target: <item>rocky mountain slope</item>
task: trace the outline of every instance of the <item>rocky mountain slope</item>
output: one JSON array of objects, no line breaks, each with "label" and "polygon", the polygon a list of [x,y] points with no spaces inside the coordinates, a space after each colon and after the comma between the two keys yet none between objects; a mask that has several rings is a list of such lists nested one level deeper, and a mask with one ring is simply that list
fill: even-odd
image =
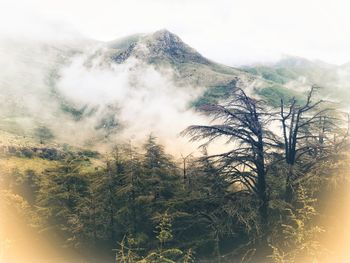
[{"label": "rocky mountain slope", "polygon": [[[203,56],[184,42],[176,35],[166,30],[162,30],[149,34],[137,34],[105,43],[87,39],[79,39],[58,42],[48,41],[13,40],[1,41],[0,54],[4,59],[1,64],[4,69],[0,74],[0,102],[2,106],[0,112],[0,130],[22,135],[35,137],[38,129],[45,127],[57,141],[89,146],[97,142],[108,142],[109,138],[119,134],[125,134],[142,130],[149,133],[159,126],[167,126],[168,119],[173,119],[174,131],[178,132],[196,118],[194,111],[200,105],[219,101],[226,98],[232,89],[240,87],[257,96],[263,97],[273,104],[279,101],[280,97],[298,96],[310,84],[318,84],[325,87],[322,93],[338,99],[339,92],[346,90],[345,80],[350,79],[350,67],[346,65],[338,67],[324,63],[311,61],[299,58],[288,57],[274,64],[236,68],[219,64]],[[129,126],[135,126],[129,131]],[[141,128],[139,122],[144,124]]]},{"label": "rocky mountain slope", "polygon": [[135,35],[119,40],[113,41],[107,44],[109,48],[107,53],[112,62],[121,63],[125,62],[128,58],[133,57],[143,60],[147,63],[155,65],[159,69],[165,66],[171,67],[176,73],[176,80],[182,84],[187,84],[203,86],[205,87],[217,85],[226,85],[234,79],[249,83],[257,79],[250,74],[246,74],[245,72],[235,68],[222,65],[214,62],[204,57],[194,49],[186,44],[176,35],[166,30],[161,30],[152,34],[146,35]]},{"label": "rocky mountain slope", "polygon": [[[166,30],[162,30],[151,34],[136,35],[105,43],[84,39],[56,42],[51,41],[13,40],[1,41],[0,52],[4,59],[4,70],[0,74],[0,101],[2,105],[0,113],[0,129],[14,133],[34,136],[38,127],[45,126],[59,135],[57,131],[62,130],[61,134],[83,137],[85,141],[101,141],[111,134],[115,134],[120,128],[128,125],[129,119],[123,121],[119,120],[118,112],[125,108],[124,102],[137,94],[147,93],[147,96],[166,97],[168,101],[174,95],[180,98],[172,107],[179,111],[184,111],[209,100],[224,97],[229,90],[237,86],[246,87],[263,85],[266,81],[242,70],[218,64],[204,57],[185,43],[177,36]],[[127,97],[119,98],[118,95],[127,93]],[[104,101],[101,97],[108,97]],[[140,104],[140,100],[134,103]],[[88,101],[83,99],[89,97]]]}]

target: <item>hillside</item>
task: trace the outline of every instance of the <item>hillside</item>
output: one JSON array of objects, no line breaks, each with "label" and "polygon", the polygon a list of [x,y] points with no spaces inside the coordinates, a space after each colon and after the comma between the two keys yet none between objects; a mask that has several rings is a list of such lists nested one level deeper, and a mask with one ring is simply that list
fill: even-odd
[{"label": "hillside", "polygon": [[[293,57],[287,57],[272,65],[260,65],[238,68],[223,65],[210,60],[182,41],[180,37],[165,29],[148,34],[136,34],[105,43],[88,39],[80,39],[57,43],[23,40],[3,42],[0,51],[8,61],[12,61],[12,66],[0,73],[1,102],[3,106],[0,112],[0,129],[15,134],[35,137],[36,130],[42,127],[48,130],[58,142],[66,143],[80,147],[93,147],[109,143],[111,138],[127,138],[136,128],[134,124],[146,120],[144,133],[159,132],[165,124],[162,120],[168,119],[168,113],[172,112],[174,136],[191,123],[182,121],[184,113],[191,116],[186,119],[197,118],[193,112],[203,104],[214,103],[227,98],[233,89],[240,87],[251,93],[266,99],[272,105],[277,105],[281,96],[286,99],[294,96],[298,97],[310,84],[318,84],[326,88],[321,93],[331,98],[339,98],[338,91],[345,90],[342,80],[349,77],[347,65],[340,67]],[[157,105],[166,105],[160,114]],[[128,106],[133,104],[131,113]]]},{"label": "hillside", "polygon": [[206,87],[220,85],[226,85],[235,78],[239,78],[243,82],[248,83],[257,79],[255,77],[240,70],[235,68],[222,65],[214,62],[204,57],[194,49],[186,44],[176,35],[166,30],[161,30],[152,34],[144,35],[135,35],[118,40],[112,41],[106,45],[111,49],[107,51],[109,57],[113,62],[120,63],[125,62],[128,58],[133,57],[154,65],[160,70],[165,66],[171,67],[176,73],[175,75],[176,81],[184,85],[187,84],[202,86]]},{"label": "hillside", "polygon": [[[334,207],[342,201],[350,186],[345,176],[349,172],[348,151],[349,144],[348,117],[342,112],[324,110],[316,101],[321,97],[347,102],[346,83],[350,76],[350,65],[337,66],[295,57],[287,57],[273,64],[262,64],[238,68],[223,65],[210,60],[182,41],[180,37],[166,30],[148,34],[137,34],[108,42],[81,39],[68,42],[12,41],[0,43],[0,54],[7,60],[0,75],[0,209],[6,216],[0,218],[0,262],[67,263],[184,262],[273,262],[312,262],[321,257],[330,262],[319,250],[331,247],[334,234],[343,232],[334,220]],[[319,94],[305,93],[313,83],[322,86]],[[226,101],[233,97],[238,98],[227,105],[202,106]],[[341,197],[324,200],[335,192]],[[330,221],[330,227],[323,224],[323,220]],[[286,104],[279,108],[282,97]]]},{"label": "hillside", "polygon": [[[76,39],[64,42],[44,42],[29,40],[9,40],[1,43],[0,52],[7,61],[12,61],[12,66],[0,73],[0,87],[1,91],[0,102],[3,106],[0,112],[0,129],[18,135],[35,136],[35,130],[41,127],[48,128],[58,141],[85,147],[104,141],[111,135],[116,134],[130,125],[130,118],[119,115],[125,110],[124,102],[126,98],[118,98],[119,94],[127,96],[139,96],[134,92],[138,90],[151,96],[155,93],[164,93],[165,100],[170,100],[172,93],[184,98],[175,103],[169,110],[186,111],[193,106],[198,106],[208,101],[215,101],[226,96],[231,89],[237,86],[244,88],[257,87],[266,83],[253,75],[238,69],[218,64],[204,57],[185,43],[177,36],[166,30],[162,30],[149,34],[132,36],[105,43],[86,39]],[[137,116],[144,106],[137,100],[136,104],[140,107],[135,113]],[[73,134],[77,136],[72,140]]]},{"label": "hillside", "polygon": [[265,79],[284,86],[295,89],[306,87],[315,84],[321,87],[320,92],[323,97],[327,97],[329,99],[338,100],[345,104],[350,101],[349,84],[350,78],[349,71],[350,73],[348,64],[338,66],[317,60],[310,60],[303,58],[291,56],[285,56],[276,62],[268,64],[258,64],[250,66],[242,67],[242,70],[261,77]]}]

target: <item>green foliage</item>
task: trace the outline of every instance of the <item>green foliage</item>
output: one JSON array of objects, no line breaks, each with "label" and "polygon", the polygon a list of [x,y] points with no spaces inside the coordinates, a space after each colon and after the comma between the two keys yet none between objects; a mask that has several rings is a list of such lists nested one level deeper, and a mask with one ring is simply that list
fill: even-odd
[{"label": "green foliage", "polygon": [[61,110],[66,113],[67,113],[73,117],[77,121],[81,119],[84,114],[86,107],[82,107],[81,109],[78,109],[71,105],[67,103],[62,103],[61,106]]},{"label": "green foliage", "polygon": [[65,113],[71,117],[76,121],[78,121],[85,117],[89,117],[90,116],[94,113],[96,112],[96,108],[90,108],[86,105],[82,106],[78,106],[66,99],[60,96],[58,96],[58,97],[60,104],[60,109]]},{"label": "green foliage", "polygon": [[156,139],[154,136],[150,135],[143,147],[145,151],[143,163],[143,191],[148,192],[148,195],[153,197],[154,200],[163,199],[168,199],[174,196],[175,193],[181,185],[178,185],[179,179],[177,175],[177,168],[170,155],[165,154],[163,146],[156,143]]},{"label": "green foliage", "polygon": [[168,213],[166,211],[161,217],[159,224],[156,228],[158,233],[157,236],[156,236],[159,241],[161,245],[161,247],[163,247],[165,243],[172,240],[173,238],[172,230],[171,219]]},{"label": "green foliage", "polygon": [[54,167],[44,172],[45,176],[41,178],[39,185],[39,190],[37,194],[37,205],[40,207],[39,212],[46,220],[46,224],[53,226],[58,231],[65,235],[66,239],[66,245],[78,246],[80,242],[77,237],[84,235],[80,215],[84,199],[88,196],[88,184],[87,180],[80,170],[86,163],[86,160],[82,158],[74,156],[69,156]]},{"label": "green foliage", "polygon": [[7,251],[13,249],[13,247],[16,247],[16,243],[23,240],[22,232],[17,230],[20,226],[22,231],[24,228],[25,230],[36,231],[41,223],[42,219],[36,212],[32,207],[21,195],[17,194],[10,190],[4,190],[1,186],[0,193],[0,209],[1,213],[0,220],[0,262],[9,262],[6,258]]},{"label": "green foliage", "polygon": [[[187,263],[194,262],[194,258],[192,250],[190,248],[185,254],[181,249],[177,248],[171,248],[165,247],[165,244],[173,239],[171,220],[171,216],[166,212],[160,216],[159,224],[156,227],[157,238],[159,242],[158,249],[150,252],[143,257],[136,253],[141,249],[134,249],[126,245],[125,236],[120,244],[120,248],[117,250],[116,259],[116,263],[173,263],[180,262]],[[126,239],[128,244],[133,243],[130,239]]]},{"label": "green foliage", "polygon": [[232,90],[232,88],[225,86],[213,86],[215,87],[210,87],[205,91],[203,95],[198,98],[193,102],[191,106],[195,108],[198,108],[204,105],[209,104],[215,104],[219,102],[221,100],[227,98],[230,94]]},{"label": "green foliage", "polygon": [[319,259],[326,254],[327,250],[322,245],[320,241],[320,234],[324,232],[324,228],[314,223],[317,215],[315,204],[316,200],[308,196],[306,191],[303,187],[299,187],[297,194],[297,202],[295,207],[287,208],[284,209],[286,213],[286,218],[279,223],[279,227],[277,228],[272,240],[274,241],[271,245],[273,252],[271,257],[275,263],[309,262],[312,262]]},{"label": "green foliage", "polygon": [[[266,172],[267,195],[269,200],[267,225],[261,223],[259,212],[260,203],[256,195],[247,187],[255,178],[251,176],[246,185],[232,177],[233,170],[222,170],[217,159],[210,159],[205,149],[200,157],[191,156],[177,160],[167,152],[152,134],[140,148],[127,144],[117,144],[108,154],[82,150],[76,151],[67,146],[62,149],[40,148],[41,153],[21,150],[21,154],[15,154],[19,149],[8,147],[12,155],[3,155],[6,159],[1,162],[0,190],[2,211],[11,216],[6,223],[2,217],[1,225],[9,225],[11,219],[23,218],[28,226],[44,235],[52,233],[59,244],[85,255],[96,252],[110,255],[112,249],[118,246],[115,256],[118,263],[182,262],[187,263],[196,261],[223,262],[261,262],[265,260],[256,261],[255,257],[261,245],[260,238],[265,233],[271,249],[269,260],[280,263],[309,262],[327,253],[319,236],[328,230],[317,221],[325,213],[320,209],[324,191],[337,191],[347,180],[348,161],[344,163],[346,146],[347,134],[341,128],[333,135],[328,127],[324,131],[331,135],[332,140],[326,140],[322,143],[332,146],[328,150],[324,147],[316,152],[312,147],[319,142],[309,140],[305,152],[300,159],[300,165],[294,166],[295,176],[293,185],[296,195],[295,201],[288,203],[283,200],[287,168],[280,148],[270,148],[266,163],[272,164]],[[281,90],[276,86],[263,91],[261,95],[276,102],[282,97],[286,100],[294,95],[288,90]],[[198,104],[215,102],[229,93],[227,87],[217,87],[205,94],[206,99]],[[6,248],[10,236],[6,228],[0,229],[5,241],[0,245]],[[241,151],[247,161],[255,157],[252,151]],[[310,160],[314,161],[306,174],[301,168]],[[235,171],[248,176],[250,171],[243,173],[240,166],[232,166]],[[55,158],[44,157],[45,150],[55,153]],[[318,135],[319,125],[318,121],[311,131]],[[242,126],[246,136],[250,135],[242,120]],[[261,114],[271,114],[269,109]],[[344,145],[336,144],[343,139]],[[276,136],[278,145],[283,145]],[[316,153],[323,158],[315,158]],[[49,132],[42,129],[44,135]]]},{"label": "green foliage", "polygon": [[301,96],[301,95],[297,93],[292,90],[285,88],[282,86],[276,85],[272,85],[274,86],[267,87],[257,90],[257,93],[269,102],[270,105],[279,107],[281,99],[285,100],[283,101],[288,101],[294,97],[298,99],[297,100],[301,102],[302,101]]},{"label": "green foliage", "polygon": [[272,81],[279,84],[284,84],[291,80],[295,78],[296,77],[290,74],[285,74],[287,73],[286,71],[282,69],[278,69],[274,70],[275,69],[268,67],[260,66],[258,67],[244,68],[243,70],[247,72],[251,73],[255,75],[258,75],[270,81]]},{"label": "green foliage", "polygon": [[50,129],[44,126],[39,126],[34,130],[34,134],[36,138],[41,142],[39,143],[45,143],[53,139],[54,137],[54,135]]},{"label": "green foliage", "polygon": [[137,253],[139,249],[134,249],[130,247],[134,245],[133,244],[132,238],[130,238],[126,236],[125,235],[119,244],[119,249],[116,249],[116,255],[115,260],[116,258],[116,263],[131,263],[140,262],[140,257]]},{"label": "green foliage", "polygon": [[110,132],[111,131],[112,131],[119,126],[119,122],[116,119],[115,114],[109,114],[100,120],[99,122],[95,127],[95,129],[104,129]]}]

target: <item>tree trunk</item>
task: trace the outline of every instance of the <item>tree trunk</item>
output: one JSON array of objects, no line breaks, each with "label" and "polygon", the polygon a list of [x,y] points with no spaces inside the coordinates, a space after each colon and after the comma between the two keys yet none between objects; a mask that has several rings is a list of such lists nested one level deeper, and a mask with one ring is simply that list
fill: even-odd
[{"label": "tree trunk", "polygon": [[288,171],[286,179],[285,188],[285,201],[289,203],[293,203],[292,202],[294,198],[294,189],[292,184],[294,175],[294,165],[292,164],[288,164]]},{"label": "tree trunk", "polygon": [[260,201],[258,210],[259,214],[260,233],[258,233],[258,240],[256,256],[256,262],[262,263],[266,261],[267,260],[267,256],[270,255],[270,249],[268,243],[269,227],[268,222],[269,224],[268,215],[268,208],[269,202],[266,191],[265,178],[261,178],[262,182],[261,181],[261,186],[259,190],[260,195],[259,197]]},{"label": "tree trunk", "polygon": [[257,186],[259,202],[259,207],[258,211],[259,215],[260,231],[258,239],[258,245],[256,254],[256,258],[257,262],[265,262],[267,259],[267,257],[270,253],[268,243],[269,228],[268,223],[268,211],[269,201],[267,193],[266,180],[266,173],[264,159],[264,153],[262,139],[261,140],[261,146],[258,152],[257,166],[258,178]]}]

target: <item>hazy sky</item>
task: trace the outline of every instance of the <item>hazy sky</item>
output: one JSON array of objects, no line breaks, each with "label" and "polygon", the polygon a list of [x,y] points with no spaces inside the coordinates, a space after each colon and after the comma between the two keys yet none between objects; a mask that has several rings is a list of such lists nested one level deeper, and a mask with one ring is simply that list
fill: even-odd
[{"label": "hazy sky", "polygon": [[200,0],[125,0],[21,0],[0,0],[0,31],[4,36],[44,38],[61,37],[61,33],[66,31],[79,32],[83,35],[91,38],[105,41],[131,34],[141,32],[151,32],[159,29],[166,28],[177,34],[185,41],[204,55],[214,60],[232,65],[249,62],[276,58],[280,54],[288,54],[312,58],[317,58],[329,62],[341,64],[350,61],[350,1],[332,0],[323,1],[319,0]]}]

